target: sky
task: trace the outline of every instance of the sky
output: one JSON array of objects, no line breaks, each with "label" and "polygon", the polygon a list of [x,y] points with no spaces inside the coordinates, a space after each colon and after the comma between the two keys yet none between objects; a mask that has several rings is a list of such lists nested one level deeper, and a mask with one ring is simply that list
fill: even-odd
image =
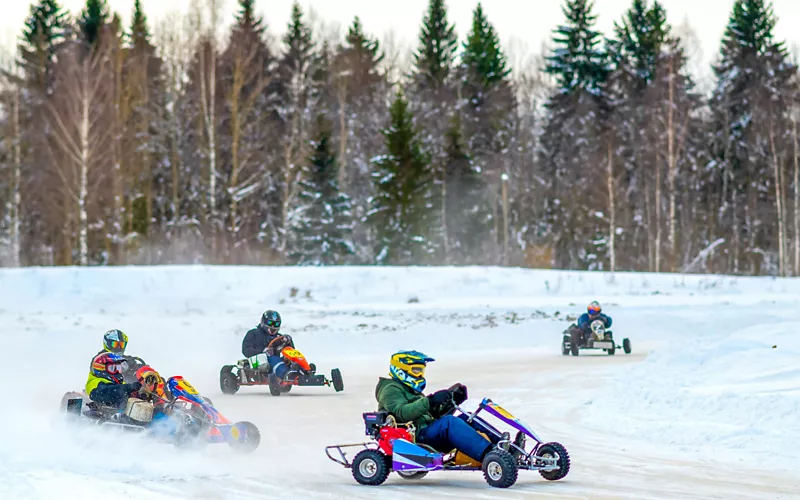
[{"label": "sky", "polygon": [[[385,41],[390,33],[399,48],[415,48],[419,26],[429,0],[403,0],[396,2],[385,0],[299,0],[306,13],[310,8],[329,25],[340,25],[343,31],[356,14],[360,17],[367,31]],[[484,10],[498,31],[513,63],[518,63],[525,53],[537,53],[557,25],[563,22],[562,0],[483,0]],[[709,66],[718,54],[720,41],[733,4],[733,0],[660,0],[667,10],[669,21],[676,27],[688,23],[697,37],[688,47],[693,59],[693,70],[708,73]],[[29,3],[25,0],[0,0],[3,4],[3,14],[0,18],[0,45],[12,47],[19,35],[29,10]],[[791,50],[795,44],[800,45],[800,34],[795,30],[800,24],[800,0],[773,0],[774,9],[779,19],[776,28],[777,37],[786,41]],[[257,9],[263,16],[272,33],[278,35],[285,31],[293,0],[256,0]],[[595,0],[595,11],[598,15],[598,28],[607,35],[629,5],[632,0]],[[190,0],[142,0],[143,7],[152,26],[170,13],[186,13],[189,9]],[[448,0],[450,20],[456,22],[456,29],[462,41],[470,26],[472,9],[476,6],[477,0]],[[133,0],[107,0],[111,9],[121,14],[127,25],[131,15]],[[230,25],[238,8],[238,0],[223,0],[224,20]],[[79,12],[86,0],[61,0],[62,5],[74,13]]]}]

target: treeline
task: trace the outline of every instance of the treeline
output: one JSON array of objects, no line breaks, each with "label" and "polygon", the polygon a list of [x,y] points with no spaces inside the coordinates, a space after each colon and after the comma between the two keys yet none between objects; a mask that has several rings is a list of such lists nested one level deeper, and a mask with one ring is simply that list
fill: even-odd
[{"label": "treeline", "polygon": [[797,66],[773,34],[776,18],[768,0],[735,0],[714,70],[715,82],[710,96],[699,92],[688,69],[685,46],[658,1],[634,0],[607,38],[596,31],[591,0],[565,0],[563,24],[554,30],[550,50],[533,71],[511,66],[496,31],[478,2],[469,31],[459,36],[448,17],[444,0],[430,0],[408,68],[355,18],[342,38],[318,27],[296,3],[284,36],[274,40],[251,0],[241,0],[233,26],[223,34],[218,2],[194,3],[183,24],[161,22],[153,34],[139,0],[134,0],[131,26],[124,26],[103,0],[90,0],[74,19],[54,0],[35,0],[14,57],[3,68],[0,103],[0,261],[5,265],[61,265],[203,263],[236,264],[491,264],[582,269],[707,272],[787,275],[800,273],[800,168]]}]

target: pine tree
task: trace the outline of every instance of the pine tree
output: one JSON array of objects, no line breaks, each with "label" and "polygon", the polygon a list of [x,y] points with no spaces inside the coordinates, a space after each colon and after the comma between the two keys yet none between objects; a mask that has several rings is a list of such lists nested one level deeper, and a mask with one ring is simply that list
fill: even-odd
[{"label": "pine tree", "polygon": [[142,47],[150,45],[150,35],[146,16],[142,8],[141,0],[135,0],[130,33],[130,42],[133,47]]},{"label": "pine tree", "polygon": [[[775,40],[774,31],[776,20],[770,2],[763,0],[736,0],[722,42],[720,62],[714,67],[717,83],[711,101],[714,122],[713,133],[713,155],[718,174],[717,183],[722,186],[727,203],[724,207],[723,223],[716,226],[729,228],[723,236],[730,244],[728,270],[735,273],[745,270],[759,274],[763,265],[773,265],[773,271],[784,275],[786,264],[786,212],[782,205],[784,185],[780,158],[788,140],[791,80],[798,69],[789,60],[784,44]],[[773,259],[771,263],[762,261],[764,254]],[[772,230],[777,224],[777,233]]]},{"label": "pine tree", "polygon": [[293,245],[290,259],[298,264],[325,265],[346,264],[355,252],[352,240],[353,222],[349,197],[340,191],[338,184],[338,167],[331,141],[332,130],[329,121],[322,115],[318,115],[316,138],[311,144],[313,151],[306,166],[304,179],[298,185],[298,205],[290,216]]},{"label": "pine tree", "polygon": [[84,39],[89,45],[95,45],[104,25],[109,21],[109,12],[107,0],[86,0],[86,4],[79,16],[78,23]]},{"label": "pine tree", "polygon": [[458,41],[454,24],[449,23],[447,17],[447,9],[444,0],[429,0],[429,5],[420,30],[418,48],[413,55],[415,84],[423,88],[437,90],[443,88],[451,76],[458,47]]},{"label": "pine tree", "polygon": [[605,167],[607,155],[604,139],[608,104],[604,91],[608,70],[605,55],[600,48],[601,36],[594,28],[596,17],[592,12],[591,0],[568,0],[563,10],[567,22],[554,31],[553,52],[548,58],[547,72],[555,78],[557,86],[547,105],[548,116],[543,134],[540,161],[547,183],[544,202],[550,232],[545,234],[555,251],[556,266],[572,268],[599,268],[606,259],[604,255],[608,241],[606,217]]},{"label": "pine tree", "polygon": [[376,262],[380,264],[399,265],[418,264],[426,262],[436,250],[430,238],[431,229],[435,223],[435,210],[431,201],[432,174],[429,157],[422,151],[420,141],[408,103],[402,91],[398,91],[390,110],[390,124],[383,132],[387,153],[373,160],[375,168],[373,175],[376,191],[371,212],[367,216],[376,234]]}]

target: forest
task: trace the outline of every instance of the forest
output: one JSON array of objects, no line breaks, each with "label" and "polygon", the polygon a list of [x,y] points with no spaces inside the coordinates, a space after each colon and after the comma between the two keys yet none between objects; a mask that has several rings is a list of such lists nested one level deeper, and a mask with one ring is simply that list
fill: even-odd
[{"label": "forest", "polygon": [[[34,0],[17,42],[0,66],[0,266],[212,264],[269,265],[490,265],[587,270],[791,276],[800,274],[800,179],[798,66],[785,45],[772,34],[778,18],[768,0],[734,0],[708,85],[699,85],[689,60],[690,34],[674,26],[664,5],[656,0],[633,0],[608,34],[597,31],[593,0],[562,0],[563,19],[540,54],[530,54],[531,64],[516,64],[478,1],[467,33],[457,33],[444,0],[429,0],[411,53],[403,55],[357,18],[337,31],[295,2],[290,19],[265,19],[257,13],[257,0],[239,0],[235,19],[222,19],[219,0],[194,0],[184,14],[150,22],[139,0],[131,0],[132,18],[126,26],[104,0],[87,0],[81,12],[69,13],[55,0]],[[271,29],[283,24],[288,27],[280,38]]]}]

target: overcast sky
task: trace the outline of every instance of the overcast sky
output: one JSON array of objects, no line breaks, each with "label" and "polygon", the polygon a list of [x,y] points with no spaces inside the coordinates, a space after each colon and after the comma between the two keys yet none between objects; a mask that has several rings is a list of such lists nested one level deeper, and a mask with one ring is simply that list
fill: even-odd
[{"label": "overcast sky", "polygon": [[[381,38],[392,32],[397,40],[408,47],[414,46],[420,23],[427,6],[428,0],[301,0],[301,4],[307,12],[310,6],[328,23],[347,26],[355,15],[359,15],[367,31]],[[496,26],[506,47],[515,46],[537,52],[543,42],[549,38],[554,27],[563,21],[560,0],[483,0],[484,8],[491,22]],[[701,67],[707,67],[718,53],[720,40],[734,0],[662,0],[672,24],[677,27],[687,21],[698,37],[697,44],[692,44]],[[773,0],[774,9],[779,19],[775,34],[786,41],[790,50],[800,39],[800,0]],[[29,10],[29,2],[22,0],[0,0],[3,4],[3,14],[0,18],[0,41],[8,47],[17,39]],[[257,8],[274,34],[283,33],[288,22],[292,0],[256,0]],[[607,34],[628,7],[632,0],[595,0],[595,10],[599,17],[599,28]],[[144,9],[152,24],[170,12],[187,12],[190,0],[142,0]],[[470,26],[471,12],[477,2],[473,0],[448,0],[450,20],[455,22],[459,36],[462,40]],[[110,7],[122,15],[128,25],[134,0],[108,0]],[[224,6],[225,20],[229,24],[238,8],[238,0],[221,0]],[[75,14],[81,9],[86,0],[61,0],[62,5]],[[512,62],[520,55],[512,54]]]}]

